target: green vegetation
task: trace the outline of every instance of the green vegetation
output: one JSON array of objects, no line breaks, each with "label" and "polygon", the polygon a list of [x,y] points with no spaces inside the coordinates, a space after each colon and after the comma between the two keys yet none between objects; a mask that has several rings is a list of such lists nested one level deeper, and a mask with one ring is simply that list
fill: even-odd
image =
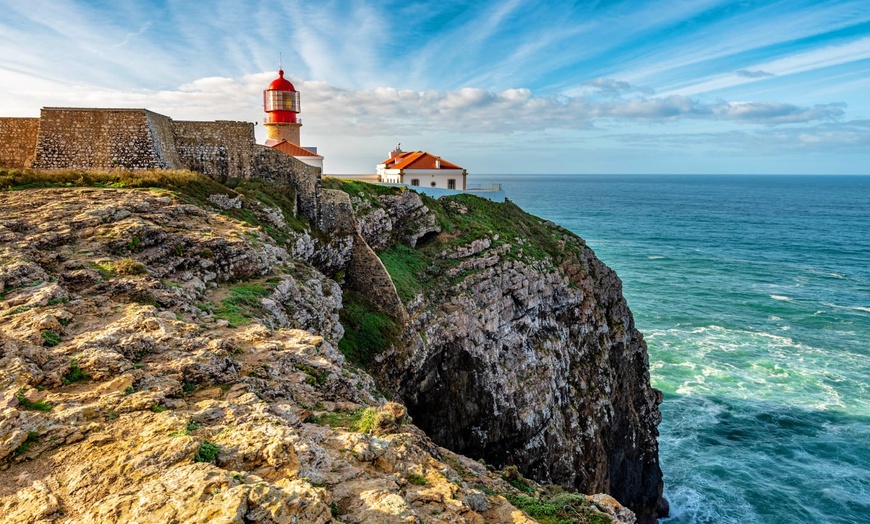
[{"label": "green vegetation", "polygon": [[168,410],[169,409],[164,406],[159,405],[155,405],[150,408],[152,412],[156,413],[160,413],[164,412]]},{"label": "green vegetation", "polygon": [[30,448],[32,444],[39,442],[40,436],[38,432],[32,431],[28,433],[26,439],[18,446],[14,452],[16,456],[25,454]]},{"label": "green vegetation", "polygon": [[346,180],[328,177],[324,177],[322,183],[324,189],[337,189],[345,192],[352,196],[367,202],[375,208],[382,207],[380,201],[377,197],[383,195],[396,195],[407,189],[400,187],[378,185],[354,180]]},{"label": "green vegetation", "polygon": [[345,411],[325,412],[318,416],[312,414],[307,420],[307,422],[338,428],[346,429],[352,431],[371,434],[375,426],[377,415],[377,409],[370,407],[349,412]]},{"label": "green vegetation", "polygon": [[390,275],[401,299],[406,302],[412,300],[416,294],[423,292],[423,288],[419,276],[424,274],[428,264],[421,251],[399,244],[381,253],[379,257]]},{"label": "green vegetation", "polygon": [[296,364],[295,367],[307,375],[305,382],[310,385],[315,386],[323,385],[330,373],[328,370],[318,370],[305,364]]},{"label": "green vegetation", "polygon": [[222,319],[228,321],[232,327],[236,327],[250,324],[252,319],[261,318],[267,314],[260,299],[267,297],[272,291],[262,285],[254,283],[232,285],[228,290],[229,296],[221,300],[220,304],[209,303],[199,304],[200,309],[211,311],[215,318]]},{"label": "green vegetation", "polygon": [[374,356],[390,345],[396,344],[401,334],[401,329],[392,318],[376,311],[368,300],[360,294],[352,291],[346,291],[343,296],[343,307],[340,313],[340,320],[345,329],[345,333],[339,344],[339,349],[352,363],[365,367]]},{"label": "green vegetation", "polygon": [[20,391],[16,393],[16,398],[18,402],[19,407],[26,410],[37,411],[41,411],[45,412],[50,411],[53,407],[52,405],[43,401],[37,401],[33,402],[29,400],[24,396],[23,392]]},{"label": "green vegetation", "polygon": [[220,447],[207,440],[204,440],[201,445],[194,458],[194,462],[201,462],[214,463],[220,452]]},{"label": "green vegetation", "polygon": [[116,276],[115,270],[111,263],[104,262],[102,263],[91,263],[92,269],[96,270],[104,280],[108,280]]},{"label": "green vegetation", "polygon": [[111,269],[115,274],[133,276],[143,275],[147,274],[147,270],[144,265],[130,258],[125,258],[113,262],[111,265]]},{"label": "green vegetation", "polygon": [[89,380],[92,378],[79,367],[77,359],[72,359],[68,370],[61,378],[62,382],[66,385],[78,382]]},{"label": "green vegetation", "polygon": [[604,514],[594,510],[589,504],[588,500],[582,495],[574,493],[561,493],[548,497],[533,497],[524,495],[504,494],[511,504],[525,512],[542,524],[608,524],[612,522],[611,518]]},{"label": "green vegetation", "polygon": [[180,431],[176,431],[169,433],[169,437],[174,437],[189,436],[193,432],[197,430],[200,426],[200,424],[193,420],[190,420],[186,425],[184,430]]},{"label": "green vegetation", "polygon": [[29,306],[19,306],[5,313],[4,316],[11,316],[25,312],[31,309],[33,309]]},{"label": "green vegetation", "polygon": [[505,468],[502,473],[502,478],[509,483],[516,489],[526,493],[533,494],[535,491],[531,483],[520,474],[516,466],[512,465]]},{"label": "green vegetation", "polygon": [[132,386],[128,386],[124,391],[123,394],[126,396],[134,393],[135,391],[133,387]]},{"label": "green vegetation", "polygon": [[52,347],[60,344],[61,340],[61,336],[57,333],[53,331],[49,330],[45,330],[40,333],[43,340],[43,346],[48,347]]},{"label": "green vegetation", "polygon": [[425,486],[429,484],[429,482],[424,476],[417,474],[408,474],[406,478],[410,484],[421,486]]}]

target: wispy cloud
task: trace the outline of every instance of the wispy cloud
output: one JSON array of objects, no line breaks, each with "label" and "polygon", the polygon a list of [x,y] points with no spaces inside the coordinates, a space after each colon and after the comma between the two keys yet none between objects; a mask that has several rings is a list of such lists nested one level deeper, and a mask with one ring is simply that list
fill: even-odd
[{"label": "wispy cloud", "polygon": [[760,78],[767,78],[777,76],[772,73],[758,69],[755,70],[741,69],[736,71],[735,70],[735,74],[742,77],[755,79]]},{"label": "wispy cloud", "polygon": [[[485,1],[443,0],[436,3],[399,0],[364,2],[290,0],[268,4],[253,0],[215,0],[207,10],[197,3],[126,0],[113,2],[0,0],[0,115],[35,115],[41,105],[65,105],[146,107],[180,119],[261,119],[261,90],[272,78],[281,51],[285,69],[301,92],[305,135],[327,141],[331,135],[366,138],[402,135],[460,137],[440,144],[477,144],[476,150],[510,146],[512,139],[544,136],[567,149],[603,142],[617,129],[632,128],[634,136],[682,137],[701,151],[700,140],[713,149],[724,135],[755,137],[786,155],[822,142],[863,143],[862,126],[841,124],[870,119],[867,76],[870,59],[870,5],[864,0],[737,2],[714,0],[561,3],[536,0]],[[350,145],[333,154],[345,155]]]}]

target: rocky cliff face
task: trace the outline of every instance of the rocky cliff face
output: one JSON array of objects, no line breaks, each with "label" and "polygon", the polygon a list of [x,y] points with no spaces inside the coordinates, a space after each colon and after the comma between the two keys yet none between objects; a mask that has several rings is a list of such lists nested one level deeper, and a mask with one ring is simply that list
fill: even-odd
[{"label": "rocky cliff face", "polygon": [[662,488],[657,441],[661,394],[650,386],[646,346],[621,293],[621,280],[577,236],[522,212],[510,203],[499,205],[472,198],[423,202],[414,192],[355,198],[360,227],[370,245],[381,248],[381,255],[398,284],[407,279],[403,292],[411,321],[403,341],[378,357],[378,375],[393,387],[407,405],[417,424],[436,442],[455,451],[502,466],[512,464],[533,479],[587,492],[607,491],[637,513],[640,522],[654,522]]},{"label": "rocky cliff face", "polygon": [[[328,268],[338,280],[353,248],[353,235],[328,237],[295,218],[295,202],[276,197],[284,190],[251,186],[230,190],[189,173],[162,176],[160,183],[176,190],[44,189],[0,192],[0,512],[7,523],[126,522],[470,522],[534,522],[533,516],[571,522],[635,522],[634,515],[605,494],[591,497],[541,487],[512,469],[498,471],[441,447],[407,419],[403,405],[384,400],[368,373],[348,364],[338,348],[347,338],[339,317],[347,306],[342,287],[315,267]],[[611,480],[629,464],[641,464],[623,442],[647,438],[637,417],[657,414],[647,389],[629,389],[645,355],[612,275],[602,282],[598,267],[569,264],[546,271],[524,262],[483,262],[506,250],[492,239],[444,253],[457,267],[476,267],[444,278],[458,279],[455,290],[439,287],[428,308],[421,299],[411,300],[413,344],[393,352],[403,366],[391,372],[381,352],[379,370],[410,402],[417,421],[443,442],[545,479],[562,480],[572,466],[589,478]],[[430,242],[439,218],[400,194],[397,203],[381,209],[395,227],[382,247]],[[546,458],[536,436],[509,450],[509,428],[528,433],[532,427],[564,457]],[[613,286],[610,302],[588,287],[604,282]],[[586,350],[562,348],[562,341],[599,341]],[[623,462],[590,454],[622,449]],[[572,449],[567,443],[576,425],[584,432]],[[634,398],[636,415],[616,413]],[[537,294],[538,287],[555,286],[552,296]],[[442,394],[458,405],[452,407],[431,397]],[[619,427],[625,435],[607,442]],[[490,337],[509,336],[498,346]]]}]

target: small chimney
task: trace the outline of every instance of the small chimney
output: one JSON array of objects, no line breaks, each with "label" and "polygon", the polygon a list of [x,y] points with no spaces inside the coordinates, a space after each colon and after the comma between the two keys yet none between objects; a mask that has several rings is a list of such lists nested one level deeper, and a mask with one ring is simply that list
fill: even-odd
[{"label": "small chimney", "polygon": [[397,156],[403,152],[400,147],[401,143],[398,143],[396,147],[393,151],[390,152],[390,157],[391,159]]},{"label": "small chimney", "polygon": [[441,163],[440,159],[436,159],[435,165],[437,170],[441,168]]}]

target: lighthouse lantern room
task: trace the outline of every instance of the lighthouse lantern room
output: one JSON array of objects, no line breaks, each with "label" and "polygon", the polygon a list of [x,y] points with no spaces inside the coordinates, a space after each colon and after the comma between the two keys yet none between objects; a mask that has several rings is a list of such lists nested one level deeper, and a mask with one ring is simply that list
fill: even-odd
[{"label": "lighthouse lantern room", "polygon": [[298,116],[300,109],[300,95],[289,80],[285,79],[283,70],[279,70],[279,77],[271,82],[264,92],[264,108],[266,115],[264,122],[267,133],[267,144],[271,141],[279,142],[283,140],[299,145],[300,135],[301,120]]}]

